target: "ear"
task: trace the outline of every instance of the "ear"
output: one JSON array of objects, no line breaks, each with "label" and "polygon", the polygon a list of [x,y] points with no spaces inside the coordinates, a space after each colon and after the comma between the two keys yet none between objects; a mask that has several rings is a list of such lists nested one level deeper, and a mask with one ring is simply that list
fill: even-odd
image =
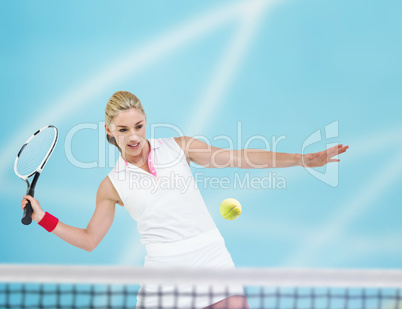
[{"label": "ear", "polygon": [[106,123],[104,125],[106,132],[109,136],[113,136],[113,135],[108,127]]}]

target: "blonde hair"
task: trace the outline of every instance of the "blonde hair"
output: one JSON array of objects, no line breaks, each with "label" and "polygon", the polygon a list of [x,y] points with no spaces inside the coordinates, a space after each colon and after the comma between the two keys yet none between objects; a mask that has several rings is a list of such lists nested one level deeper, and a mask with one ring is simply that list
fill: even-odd
[{"label": "blonde hair", "polygon": [[[105,112],[105,121],[106,125],[110,128],[113,118],[121,111],[127,110],[133,108],[145,115],[145,112],[141,102],[140,101],[137,96],[127,91],[118,91],[113,94],[109,100],[106,105]],[[114,137],[107,134],[106,133],[106,137],[109,143],[116,146],[120,150],[119,146],[118,146]]]}]

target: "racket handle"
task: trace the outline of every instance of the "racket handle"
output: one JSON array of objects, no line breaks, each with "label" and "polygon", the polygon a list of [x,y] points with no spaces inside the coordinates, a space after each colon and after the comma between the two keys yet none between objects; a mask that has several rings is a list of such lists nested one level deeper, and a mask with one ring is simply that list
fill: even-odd
[{"label": "racket handle", "polygon": [[[21,221],[24,225],[28,225],[31,224],[32,220],[32,217],[33,209],[31,205],[31,203],[28,199],[28,202],[25,208],[24,209],[23,217],[21,220]],[[35,191],[34,193],[34,189],[31,185],[27,191],[27,195],[31,195],[33,198]],[[36,179],[36,174],[35,177]],[[36,181],[35,182],[36,184]]]},{"label": "racket handle", "polygon": [[21,221],[24,225],[28,225],[31,224],[32,220],[32,214],[33,210],[30,201],[28,201],[28,202],[25,208],[24,207],[24,212],[23,217]]}]

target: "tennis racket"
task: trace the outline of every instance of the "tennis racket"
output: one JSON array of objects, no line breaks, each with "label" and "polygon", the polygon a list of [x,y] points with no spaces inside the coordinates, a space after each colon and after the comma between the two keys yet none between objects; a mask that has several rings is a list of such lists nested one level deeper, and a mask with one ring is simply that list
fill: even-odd
[{"label": "tennis racket", "polygon": [[[14,166],[14,170],[17,176],[26,182],[27,186],[27,191],[26,195],[34,196],[35,188],[38,179],[46,163],[54,149],[58,139],[58,131],[56,127],[52,125],[49,125],[39,130],[32,135],[21,148],[17,155]],[[24,210],[23,217],[21,221],[23,224],[28,225],[32,222],[32,215],[33,209],[29,200]],[[28,182],[28,177],[34,176],[31,183]]]}]

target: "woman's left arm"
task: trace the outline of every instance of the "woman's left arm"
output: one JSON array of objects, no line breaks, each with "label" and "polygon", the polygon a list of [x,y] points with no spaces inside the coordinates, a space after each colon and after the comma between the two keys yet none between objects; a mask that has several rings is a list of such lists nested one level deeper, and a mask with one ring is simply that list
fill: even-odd
[{"label": "woman's left arm", "polygon": [[187,159],[207,168],[212,168],[233,167],[245,169],[256,168],[279,168],[295,166],[312,167],[319,167],[331,162],[339,162],[339,159],[331,159],[335,156],[346,151],[350,146],[337,145],[326,150],[314,153],[304,154],[274,152],[260,149],[243,149],[237,150],[225,149],[212,146],[192,137],[182,136],[180,139],[179,144],[186,155]]}]

